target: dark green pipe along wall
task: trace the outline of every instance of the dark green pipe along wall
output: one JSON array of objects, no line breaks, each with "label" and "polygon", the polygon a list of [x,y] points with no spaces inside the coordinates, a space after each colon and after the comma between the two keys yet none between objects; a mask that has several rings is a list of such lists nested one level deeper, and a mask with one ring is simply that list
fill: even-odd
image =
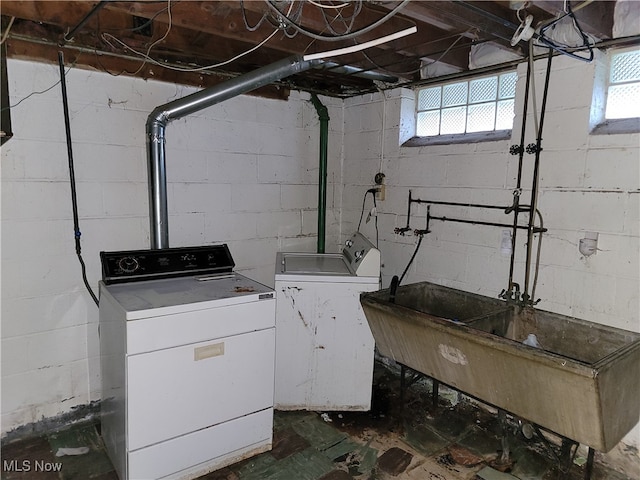
[{"label": "dark green pipe along wall", "polygon": [[318,224],[317,253],[325,253],[326,209],[327,185],[327,163],[328,141],[328,127],[329,117],[327,107],[323,105],[315,94],[311,94],[311,100],[318,114],[320,122],[319,163],[318,207]]}]

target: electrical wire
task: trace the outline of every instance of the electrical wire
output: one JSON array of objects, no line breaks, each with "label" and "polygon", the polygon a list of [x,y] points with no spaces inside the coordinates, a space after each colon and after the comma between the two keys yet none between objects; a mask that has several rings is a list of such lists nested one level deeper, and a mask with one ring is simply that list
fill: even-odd
[{"label": "electrical wire", "polygon": [[261,18],[256,25],[252,26],[249,25],[244,4],[244,0],[240,0],[240,3],[243,20],[245,27],[248,31],[253,32],[257,30],[261,25],[267,17],[267,12],[265,11],[262,16]]},{"label": "electrical wire", "polygon": [[15,16],[12,16],[5,31],[2,35],[0,39],[0,45],[2,45],[4,43],[8,36],[12,26],[15,20]]},{"label": "electrical wire", "polygon": [[81,233],[79,227],[79,221],[74,167],[72,146],[68,103],[65,77],[66,75],[64,67],[63,54],[59,50],[58,55],[60,74],[60,79],[59,83],[61,84],[66,137],[67,148],[69,169],[69,176],[71,191],[72,208],[74,227],[75,250],[81,267],[81,273],[84,284],[95,304],[99,306],[99,301],[87,279],[86,268],[81,251]]},{"label": "electrical wire", "polygon": [[333,5],[323,4],[319,2],[312,0],[307,0],[307,3],[311,4],[319,8],[324,9],[340,9],[349,6],[350,4],[349,2],[345,2],[338,5]]},{"label": "electrical wire", "polygon": [[[327,15],[327,11],[323,10],[321,12],[327,28],[332,34],[337,35],[342,35],[347,34],[351,32],[356,18],[359,14],[362,8],[362,1],[360,0],[355,3],[353,12],[349,18],[342,15],[342,9],[330,20]],[[338,20],[340,20],[345,27],[345,31],[339,34],[333,27],[333,23]]]},{"label": "electrical wire", "polygon": [[359,232],[361,227],[362,219],[363,219],[365,206],[366,198],[367,194],[371,193],[373,195],[374,199],[374,206],[375,204],[375,192],[376,192],[375,188],[373,188],[366,191],[363,197],[363,201],[362,206],[360,219],[358,225],[357,231]]},{"label": "electrical wire", "polygon": [[455,41],[443,52],[438,56],[438,58],[425,65],[421,65],[419,68],[408,71],[404,71],[400,72],[390,70],[386,67],[381,66],[372,60],[367,53],[363,51],[363,55],[375,68],[391,74],[398,75],[407,75],[414,74],[420,71],[424,68],[436,63],[446,56],[465,35],[476,28],[472,28],[468,30],[459,34],[454,35],[447,38],[457,37]]},{"label": "electrical wire", "polygon": [[[0,112],[11,109],[15,108],[23,102],[35,95],[38,95],[46,93],[54,88],[62,82],[59,80],[53,84],[49,87],[44,90],[32,92],[14,104],[0,109]],[[70,67],[65,70],[65,77],[74,65],[78,62],[79,55],[74,61]]]},{"label": "electrical wire", "polygon": [[113,76],[119,76],[125,73],[134,76],[141,72],[148,61],[153,61],[149,55],[150,52],[153,47],[162,41],[167,38],[172,28],[171,0],[167,0],[167,7],[156,13],[153,18],[160,14],[162,11],[166,10],[168,17],[168,26],[163,36],[154,41],[147,49],[146,55],[133,49],[109,33],[103,32],[101,35],[102,40],[115,50],[114,44],[113,46],[106,37],[109,37],[121,44],[126,48],[138,54],[144,58],[144,60],[137,70],[133,72],[131,72],[124,70],[117,74],[114,74],[106,69],[99,60],[97,55],[97,51],[94,49],[98,62],[106,72]]},{"label": "electrical wire", "polygon": [[260,48],[272,38],[280,30],[276,30],[259,44],[246,51],[241,53],[230,59],[219,63],[201,67],[189,68],[183,68],[165,64],[145,54],[134,49],[110,34],[106,33],[102,36],[107,36],[112,40],[121,45],[133,53],[143,57],[149,62],[161,67],[172,70],[184,72],[197,72],[220,67],[228,64]]},{"label": "electrical wire", "polygon": [[[373,202],[374,222],[376,234],[376,249],[379,245],[379,233],[378,222],[377,207],[376,192],[376,188],[369,188],[365,193],[363,197],[363,201],[360,219],[358,225],[357,232],[360,232],[361,225],[364,214],[367,194],[372,193]],[[369,216],[370,218],[371,214],[370,212]],[[369,219],[368,217],[367,221],[368,223]]]},{"label": "electrical wire", "polygon": [[167,7],[166,7],[168,18],[168,24],[167,29],[163,36],[158,39],[151,44],[148,48],[145,57],[144,55],[145,60],[138,69],[133,75],[137,74],[143,69],[145,65],[147,60],[146,60],[150,53],[153,47],[162,41],[166,39],[170,32],[172,28],[172,23],[171,0],[167,0]]},{"label": "electrical wire", "polygon": [[372,30],[381,25],[397,14],[402,8],[407,5],[410,0],[404,0],[390,12],[380,19],[366,27],[348,34],[331,36],[319,35],[306,29],[294,21],[281,11],[274,5],[272,0],[265,0],[266,4],[277,14],[279,19],[283,20],[286,24],[303,34],[317,40],[330,41],[339,41],[353,38]]},{"label": "electrical wire", "polygon": [[[118,32],[136,32],[144,29],[153,23],[153,22],[158,16],[166,11],[168,7],[165,6],[157,12],[144,23],[135,27],[129,28],[109,29],[103,31]],[[183,0],[173,0],[173,6],[181,2]],[[99,22],[99,15],[98,20]]]},{"label": "electrical wire", "polygon": [[[31,92],[30,94],[23,98],[13,105],[11,105],[7,107],[2,108],[0,111],[3,111],[9,109],[13,109],[32,96],[36,95],[43,94],[51,90],[59,84],[60,84],[60,81],[58,81],[52,85],[44,90]],[[68,69],[66,73],[68,73]]]},{"label": "electrical wire", "polygon": [[[169,22],[169,27],[163,37],[153,43],[148,49],[146,54],[135,49],[116,37],[108,33],[104,33],[101,35],[104,41],[110,46],[115,48],[108,40],[112,40],[134,54],[142,57],[146,60],[137,71],[133,73],[129,72],[121,72],[134,75],[140,72],[147,61],[163,68],[176,71],[185,72],[198,72],[221,67],[230,63],[259,49],[281,30],[276,29],[267,37],[263,41],[251,48],[225,61],[201,67],[187,68],[177,67],[163,63],[148,55],[152,47],[167,36],[171,27],[171,22]],[[288,15],[293,7],[293,2],[289,9]],[[168,0],[170,5],[171,0]],[[115,74],[116,76],[121,74]]]}]

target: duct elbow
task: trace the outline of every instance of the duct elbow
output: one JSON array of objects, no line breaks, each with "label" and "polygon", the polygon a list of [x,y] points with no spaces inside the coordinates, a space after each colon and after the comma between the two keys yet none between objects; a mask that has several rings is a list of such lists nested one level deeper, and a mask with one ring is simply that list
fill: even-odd
[{"label": "duct elbow", "polygon": [[148,135],[155,131],[160,130],[165,128],[169,120],[169,115],[166,109],[162,108],[163,106],[154,109],[149,115],[146,122],[146,130]]}]

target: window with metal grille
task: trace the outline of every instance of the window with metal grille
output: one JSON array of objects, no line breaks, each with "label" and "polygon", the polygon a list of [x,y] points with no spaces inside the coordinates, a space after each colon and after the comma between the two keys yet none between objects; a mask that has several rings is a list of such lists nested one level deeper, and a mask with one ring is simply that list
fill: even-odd
[{"label": "window with metal grille", "polygon": [[479,77],[468,80],[451,82],[422,88],[417,91],[416,128],[416,135],[420,137],[504,130],[510,130],[513,124],[515,91],[516,89],[517,73],[513,71],[496,75]]},{"label": "window with metal grille", "polygon": [[640,117],[640,49],[628,50],[613,54],[611,58],[605,115],[605,119],[618,119]]}]

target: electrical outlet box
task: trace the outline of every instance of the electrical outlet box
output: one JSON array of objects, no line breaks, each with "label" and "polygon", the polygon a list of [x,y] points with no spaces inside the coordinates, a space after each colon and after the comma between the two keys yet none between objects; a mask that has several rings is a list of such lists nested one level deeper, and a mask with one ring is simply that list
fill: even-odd
[{"label": "electrical outlet box", "polygon": [[377,190],[375,196],[377,201],[384,201],[385,199],[385,185],[383,184],[376,186]]}]

